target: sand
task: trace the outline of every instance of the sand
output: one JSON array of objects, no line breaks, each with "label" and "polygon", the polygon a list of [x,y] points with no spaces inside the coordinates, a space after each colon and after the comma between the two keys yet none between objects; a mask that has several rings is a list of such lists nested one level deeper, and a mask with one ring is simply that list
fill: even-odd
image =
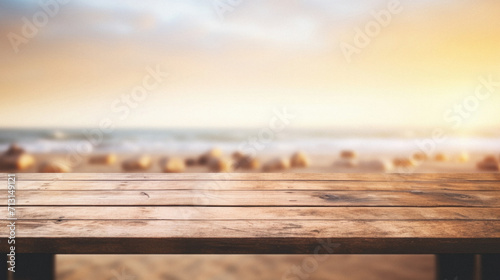
[{"label": "sand", "polygon": [[[41,163],[46,162],[66,162],[71,168],[71,172],[78,173],[90,173],[94,172],[105,173],[120,173],[125,171],[122,168],[122,161],[139,156],[142,154],[123,153],[116,155],[116,162],[113,164],[90,164],[89,160],[93,155],[87,155],[79,160],[68,160],[67,156],[63,154],[33,154],[36,163],[31,167],[18,172],[38,172]],[[434,173],[471,172],[496,172],[493,170],[479,170],[477,167],[477,162],[481,161],[487,154],[478,153],[469,155],[469,160],[465,162],[459,160],[459,154],[450,157],[449,161],[434,161],[431,156],[429,160],[421,161],[415,166],[407,168],[400,168],[396,167],[388,172],[413,173],[426,173],[430,172]],[[278,172],[311,173],[353,173],[380,172],[379,168],[368,168],[362,165],[357,167],[349,167],[333,163],[340,161],[339,153],[323,154],[306,154],[309,160],[309,167],[291,168],[281,170]],[[169,157],[176,157],[184,160],[190,158],[196,158],[200,155],[194,154],[169,154],[155,153],[150,155],[152,163],[150,168],[144,170],[126,171],[130,172],[153,173],[161,173],[163,171],[159,163],[162,158]],[[406,155],[399,155],[368,154],[358,156],[357,162],[377,160],[384,160],[390,162],[395,158],[401,158]],[[262,163],[266,163],[275,158],[289,158],[292,154],[270,154],[259,155],[255,158]],[[207,164],[203,165],[187,165],[184,172],[189,173],[211,172]],[[262,172],[262,169],[249,169],[237,168],[232,172]],[[2,172],[9,172],[15,170],[2,170]],[[230,156],[229,152],[226,156]]]},{"label": "sand", "polygon": [[[301,266],[302,262],[310,256],[304,255],[153,255],[104,255],[100,256],[78,255],[58,255],[57,260],[57,280],[81,280],[85,279],[108,280],[152,280],[156,279],[189,280],[235,280],[258,279],[262,280],[299,279],[285,273],[293,266]],[[435,260],[433,255],[330,255],[325,261],[320,262],[316,270],[309,274],[309,279],[316,280],[397,280],[421,280],[434,279]]]}]

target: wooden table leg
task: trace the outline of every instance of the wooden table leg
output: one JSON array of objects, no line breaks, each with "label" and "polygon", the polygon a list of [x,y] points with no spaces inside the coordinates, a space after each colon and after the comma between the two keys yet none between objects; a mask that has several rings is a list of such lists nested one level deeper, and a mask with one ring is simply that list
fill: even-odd
[{"label": "wooden table leg", "polygon": [[55,255],[51,254],[16,254],[15,273],[9,272],[9,280],[30,280],[34,279],[45,280],[55,280]]},{"label": "wooden table leg", "polygon": [[475,256],[472,254],[440,254],[436,256],[436,280],[473,280],[475,273]]},{"label": "wooden table leg", "polygon": [[500,254],[485,254],[481,255],[481,272],[482,280],[500,280]]},{"label": "wooden table leg", "polygon": [[6,253],[2,252],[0,254],[0,262],[2,263],[0,267],[0,279],[7,279],[7,258]]}]

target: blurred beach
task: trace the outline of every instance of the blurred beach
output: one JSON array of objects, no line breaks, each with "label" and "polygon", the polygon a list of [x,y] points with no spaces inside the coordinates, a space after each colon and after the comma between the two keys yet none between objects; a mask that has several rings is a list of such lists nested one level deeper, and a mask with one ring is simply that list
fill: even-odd
[{"label": "blurred beach", "polygon": [[[181,1],[93,0],[0,0],[0,118],[0,172],[87,173],[182,173],[218,172],[365,173],[451,173],[500,172],[500,40],[499,1],[489,0],[437,1],[385,0],[334,1],[287,1],[185,0]],[[155,279],[188,280],[299,279],[285,276],[288,270],[303,263],[305,255],[272,256],[126,255],[57,255],[57,280],[144,280]],[[434,279],[434,255],[371,256],[365,255],[331,255],[313,273],[300,279],[370,280],[417,280]]]},{"label": "blurred beach", "polygon": [[[321,173],[356,172],[498,172],[498,157],[500,153],[500,131],[479,131],[470,136],[449,134],[441,141],[427,136],[428,130],[302,130],[282,131],[264,139],[260,129],[208,130],[181,129],[175,130],[120,130],[105,134],[90,130],[76,129],[2,129],[0,135],[0,149],[3,158],[11,158],[19,164],[25,162],[25,167],[7,170],[17,172],[254,172],[317,172]],[[286,279],[287,271],[299,264],[308,256],[297,255],[277,256],[207,256],[191,255],[185,256],[159,255],[129,256],[57,255],[57,280],[103,279],[107,280],[172,279],[206,279],[221,280],[244,279]],[[413,279],[417,280],[434,279],[435,260],[433,255],[331,255],[307,279],[349,279],[353,280],[378,279]],[[20,160],[22,155],[27,156],[29,160]],[[481,168],[481,163],[486,164],[486,168]]]},{"label": "blurred beach", "polygon": [[[324,172],[483,172],[499,171],[494,168],[480,168],[479,163],[489,156],[496,163],[500,155],[500,130],[488,130],[480,131],[468,136],[450,134],[444,136],[439,140],[426,136],[431,134],[430,130],[295,130],[279,132],[264,136],[259,129],[209,130],[197,129],[143,130],[118,130],[111,133],[105,133],[82,129],[55,130],[33,129],[3,129],[0,134],[0,151],[6,152],[13,143],[34,159],[34,163],[14,171],[4,167],[4,171],[33,172],[162,172],[166,170],[164,161],[173,158],[183,166],[166,172]],[[244,157],[255,161],[255,166],[246,168],[237,162]],[[142,158],[146,165],[137,168],[125,166],[127,161],[132,164]],[[293,164],[293,155],[299,153],[303,158],[304,163]],[[209,158],[221,159],[216,168],[210,168]],[[42,167],[51,164],[62,166],[61,170]],[[225,159],[233,166],[222,168]],[[207,158],[204,163],[200,161],[204,154]],[[217,154],[208,155],[210,151]]]}]

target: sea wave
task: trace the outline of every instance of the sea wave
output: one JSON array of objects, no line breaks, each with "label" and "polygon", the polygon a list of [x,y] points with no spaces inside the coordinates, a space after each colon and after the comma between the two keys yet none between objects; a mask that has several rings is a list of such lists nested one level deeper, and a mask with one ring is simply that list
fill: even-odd
[{"label": "sea wave", "polygon": [[[118,130],[112,133],[101,134],[91,130],[66,129],[50,130],[24,130],[0,130],[0,149],[5,150],[13,142],[20,144],[27,150],[34,153],[64,153],[69,151],[92,152],[151,152],[156,151],[179,152],[200,152],[216,146],[223,150],[232,151],[236,150],[243,146],[247,146],[259,139],[259,129],[222,130]],[[410,133],[402,131],[393,132],[385,130],[376,130],[360,132],[353,131],[323,130],[293,130],[274,134],[272,139],[258,144],[258,150],[264,152],[290,152],[299,149],[314,153],[335,152],[342,149],[351,149],[370,152],[377,151],[389,154],[416,151],[423,145],[430,145],[431,137],[426,137],[423,133],[416,131]],[[471,137],[448,136],[444,143],[434,142],[436,151],[500,151],[500,136],[490,132],[489,136]]]}]

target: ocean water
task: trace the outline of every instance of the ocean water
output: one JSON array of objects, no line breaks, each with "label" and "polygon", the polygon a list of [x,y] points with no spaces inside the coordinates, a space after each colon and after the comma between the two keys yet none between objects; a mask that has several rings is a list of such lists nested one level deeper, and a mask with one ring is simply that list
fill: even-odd
[{"label": "ocean water", "polygon": [[125,152],[129,153],[152,152],[161,152],[196,153],[205,151],[213,147],[218,147],[225,151],[229,152],[240,149],[253,149],[261,153],[273,153],[292,152],[300,149],[313,154],[335,153],[343,149],[353,149],[361,152],[394,154],[409,153],[422,148],[427,149],[431,148],[435,151],[450,152],[468,151],[473,152],[500,152],[500,130],[490,129],[462,135],[455,133],[445,133],[445,140],[438,142],[432,140],[432,129],[409,130],[367,129],[360,130],[334,129],[300,130],[286,130],[278,132],[262,129],[130,129],[115,130],[111,133],[105,133],[84,129],[0,129],[0,150],[5,150],[13,142],[20,144],[28,151],[34,153],[63,153],[76,150],[86,152]]}]

